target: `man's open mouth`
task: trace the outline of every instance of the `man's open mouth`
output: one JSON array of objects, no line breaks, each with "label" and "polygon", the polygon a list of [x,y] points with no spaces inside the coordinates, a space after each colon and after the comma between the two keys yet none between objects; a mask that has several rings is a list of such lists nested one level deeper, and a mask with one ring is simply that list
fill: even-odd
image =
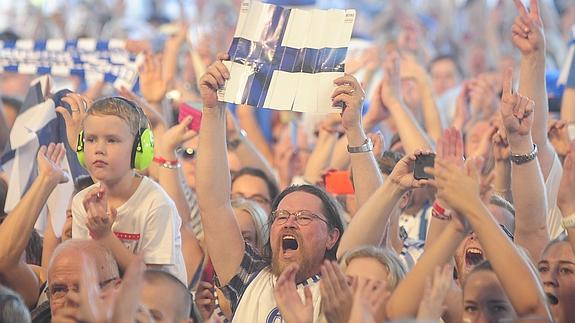
[{"label": "man's open mouth", "polygon": [[466,250],[465,255],[465,259],[467,266],[473,267],[477,265],[483,261],[484,259],[483,251],[477,248],[470,248]]},{"label": "man's open mouth", "polygon": [[291,235],[284,235],[282,238],[282,248],[284,251],[293,250],[297,250],[299,246],[299,244],[295,236]]}]

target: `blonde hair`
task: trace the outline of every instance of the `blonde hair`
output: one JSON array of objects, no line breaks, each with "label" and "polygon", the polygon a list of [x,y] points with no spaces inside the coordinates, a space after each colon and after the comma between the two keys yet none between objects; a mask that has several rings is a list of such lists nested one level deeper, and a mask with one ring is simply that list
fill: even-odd
[{"label": "blonde hair", "polygon": [[111,115],[119,117],[126,122],[130,129],[130,131],[133,135],[137,135],[140,131],[141,128],[148,128],[148,121],[145,115],[139,106],[134,102],[121,97],[107,97],[96,100],[87,111],[87,115]]},{"label": "blonde hair", "polygon": [[268,225],[268,216],[261,206],[257,203],[253,201],[247,199],[241,198],[234,198],[231,202],[233,208],[247,212],[251,217],[254,223],[256,234],[256,246],[258,250],[263,251],[265,245],[268,240],[269,236]]},{"label": "blonde hair", "polygon": [[405,278],[407,272],[396,252],[388,248],[382,248],[374,246],[364,246],[348,251],[344,256],[342,260],[342,270],[344,271],[354,258],[370,258],[376,260],[384,266],[388,272],[386,279],[388,290],[394,290],[401,280]]}]

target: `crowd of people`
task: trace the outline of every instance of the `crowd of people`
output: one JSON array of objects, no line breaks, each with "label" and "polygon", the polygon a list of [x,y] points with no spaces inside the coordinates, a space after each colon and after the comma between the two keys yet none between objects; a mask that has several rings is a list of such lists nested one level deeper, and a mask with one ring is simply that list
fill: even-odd
[{"label": "crowd of people", "polygon": [[[57,101],[55,111],[67,130],[65,139],[41,146],[36,155],[36,175],[15,207],[4,213],[9,186],[6,171],[0,178],[0,322],[259,322],[575,322],[575,68],[570,69],[565,86],[556,86],[558,71],[569,56],[568,45],[575,26],[575,4],[568,1],[359,1],[356,25],[343,76],[333,80],[332,105],[342,111],[319,116],[218,102],[218,91],[231,76],[225,63],[234,25],[231,12],[239,8],[240,1],[197,1],[192,5],[178,0],[180,11],[215,17],[202,37],[190,38],[191,22],[182,13],[177,31],[165,36],[159,49],[152,39],[129,39],[129,51],[143,54],[138,92],[97,82],[80,87],[81,79],[55,80],[74,88]],[[32,76],[5,72],[0,77],[3,108],[0,117],[0,145],[5,148]],[[122,37],[133,38],[116,14],[91,22],[80,32],[96,37],[124,29]],[[75,191],[61,203],[67,205],[65,214],[55,214],[47,202],[55,188],[71,180]],[[59,12],[48,19],[42,36],[74,34]],[[162,5],[176,5],[171,1],[152,1],[147,28],[158,31]],[[192,130],[193,116],[177,117],[183,104],[202,107],[200,130]],[[66,168],[71,155],[87,172],[72,179]],[[94,15],[106,16],[107,9],[130,7],[127,3],[107,1]],[[20,38],[16,30],[2,33],[3,40]],[[345,0],[333,5],[350,6]]]}]

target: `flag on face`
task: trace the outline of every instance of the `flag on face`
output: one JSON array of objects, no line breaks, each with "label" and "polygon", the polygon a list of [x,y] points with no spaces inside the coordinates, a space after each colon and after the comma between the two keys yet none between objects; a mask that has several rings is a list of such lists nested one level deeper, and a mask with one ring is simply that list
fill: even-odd
[{"label": "flag on face", "polygon": [[[43,76],[32,81],[21,112],[16,119],[10,134],[8,146],[0,161],[8,177],[8,191],[5,206],[5,212],[11,211],[19,202],[37,176],[37,165],[36,158],[39,148],[50,143],[64,143],[67,149],[67,153],[62,162],[63,169],[67,170],[74,178],[87,172],[79,164],[75,155],[75,150],[69,146],[66,134],[65,124],[63,118],[55,112],[55,104],[62,105],[58,102],[54,102],[59,98],[58,92],[54,95],[54,99],[48,97],[51,82],[49,76]],[[66,216],[66,209],[73,190],[73,180],[58,186],[49,197],[47,205],[51,215],[52,223],[56,236],[60,235]],[[46,223],[46,208],[44,208],[36,224],[37,229],[42,233]]]},{"label": "flag on face", "polygon": [[0,71],[38,75],[48,74],[56,76],[76,76],[91,82],[99,80],[112,84],[117,88],[124,87],[133,89],[137,85],[138,67],[143,58],[129,53],[125,48],[125,40],[100,40],[84,38],[75,40],[50,39],[46,40],[36,40],[24,39],[13,41],[0,41]]},{"label": "flag on face", "polygon": [[333,81],[344,74],[344,61],[355,18],[355,10],[313,10],[291,9],[255,1],[243,0],[233,41],[228,52],[231,60],[223,62],[230,72],[230,77],[223,88],[218,91],[219,101],[283,110],[320,113],[332,112],[341,110],[331,106],[331,94],[335,87]]}]

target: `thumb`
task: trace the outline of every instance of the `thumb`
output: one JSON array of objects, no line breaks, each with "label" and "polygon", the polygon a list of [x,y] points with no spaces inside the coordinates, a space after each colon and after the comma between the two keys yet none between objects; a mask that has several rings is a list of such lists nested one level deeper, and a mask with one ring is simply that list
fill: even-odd
[{"label": "thumb", "polygon": [[55,108],[55,111],[61,115],[64,119],[66,124],[67,124],[71,121],[71,117],[72,118],[70,113],[66,108],[59,106]]}]

